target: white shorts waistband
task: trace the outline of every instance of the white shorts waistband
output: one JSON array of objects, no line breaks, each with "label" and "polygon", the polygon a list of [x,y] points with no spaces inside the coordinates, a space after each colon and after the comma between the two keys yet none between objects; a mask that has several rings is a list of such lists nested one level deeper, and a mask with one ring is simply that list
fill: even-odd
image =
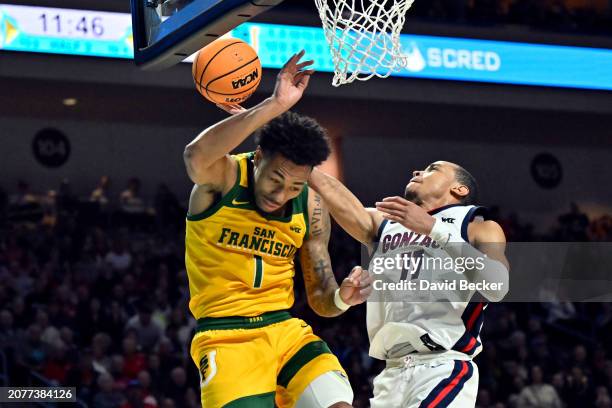
[{"label": "white shorts waistband", "polygon": [[429,352],[412,353],[400,358],[388,359],[386,361],[386,367],[388,368],[414,366],[433,362],[437,360],[445,361],[452,360],[472,361],[472,357],[467,354],[452,350],[447,351],[439,352]]}]

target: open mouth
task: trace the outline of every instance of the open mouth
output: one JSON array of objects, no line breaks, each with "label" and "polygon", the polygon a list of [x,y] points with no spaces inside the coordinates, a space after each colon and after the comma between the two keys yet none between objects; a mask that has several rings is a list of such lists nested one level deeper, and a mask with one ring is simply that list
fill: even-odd
[{"label": "open mouth", "polygon": [[262,200],[265,206],[269,208],[275,209],[281,206],[279,204],[264,197],[263,196]]}]

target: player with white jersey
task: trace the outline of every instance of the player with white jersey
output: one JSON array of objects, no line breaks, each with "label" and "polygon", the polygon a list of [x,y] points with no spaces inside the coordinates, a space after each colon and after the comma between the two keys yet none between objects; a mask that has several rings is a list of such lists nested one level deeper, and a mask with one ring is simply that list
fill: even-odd
[{"label": "player with white jersey", "polygon": [[[372,256],[368,272],[363,271],[361,279],[373,282],[374,291],[367,307],[367,323],[370,340],[370,356],[386,361],[386,368],[374,379],[374,396],[371,401],[372,408],[413,407],[474,407],[478,386],[478,369],[471,359],[483,349],[480,337],[486,303],[469,301],[477,290],[487,301],[500,301],[508,291],[508,262],[505,256],[505,235],[497,223],[484,218],[484,208],[474,205],[477,195],[477,185],[473,176],[459,165],[438,160],[422,171],[415,171],[405,190],[404,197],[390,197],[376,203],[376,209],[366,209],[356,197],[336,179],[318,170],[311,174],[308,184],[322,196],[336,221],[353,237],[369,247]],[[441,259],[455,267],[450,272],[442,266]],[[412,262],[407,268],[405,261],[407,256]],[[468,266],[465,259],[473,259]]]}]

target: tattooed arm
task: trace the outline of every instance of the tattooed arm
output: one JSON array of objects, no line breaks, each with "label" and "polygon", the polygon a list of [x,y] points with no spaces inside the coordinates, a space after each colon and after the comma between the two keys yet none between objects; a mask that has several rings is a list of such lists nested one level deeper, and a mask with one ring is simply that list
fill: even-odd
[{"label": "tattooed arm", "polygon": [[[339,315],[344,312],[335,305],[334,298],[338,285],[332,269],[328,246],[331,230],[331,223],[329,213],[319,194],[309,188],[308,204],[309,226],[309,234],[306,238],[300,252],[300,258],[309,306],[319,315],[325,317],[333,317]],[[355,267],[349,276],[343,280],[340,290],[340,296],[343,302],[349,305],[355,305],[364,302],[371,290],[371,279],[366,272],[359,267]]]}]

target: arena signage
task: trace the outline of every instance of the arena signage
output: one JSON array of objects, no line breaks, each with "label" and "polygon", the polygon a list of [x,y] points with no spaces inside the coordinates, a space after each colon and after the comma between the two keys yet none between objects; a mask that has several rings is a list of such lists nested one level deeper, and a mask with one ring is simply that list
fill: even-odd
[{"label": "arena signage", "polygon": [[[612,90],[612,50],[594,48],[522,43],[404,34],[401,38],[404,53],[408,56],[406,67],[392,75],[403,77],[559,87]],[[129,14],[0,4],[0,50],[49,53],[118,58],[133,58],[131,18]],[[264,68],[280,68],[288,56],[302,48],[306,49],[308,56],[316,61],[315,69],[324,72],[333,72],[333,64],[322,28],[252,23],[244,23],[228,34],[246,40],[257,50]]]}]

